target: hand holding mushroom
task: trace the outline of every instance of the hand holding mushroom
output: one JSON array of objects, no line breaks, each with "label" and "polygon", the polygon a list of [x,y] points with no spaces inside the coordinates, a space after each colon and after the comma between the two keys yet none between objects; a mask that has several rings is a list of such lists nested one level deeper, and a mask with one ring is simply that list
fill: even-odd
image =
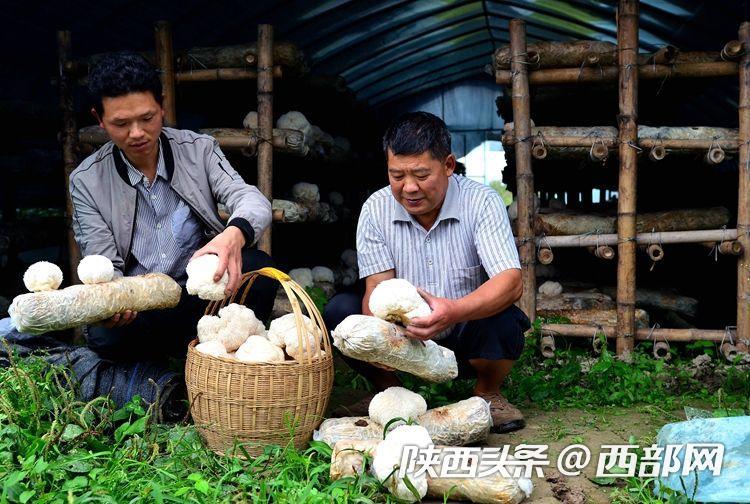
[{"label": "hand holding mushroom", "polygon": [[435,297],[421,289],[417,290],[427,303],[432,311],[429,315],[416,317],[412,318],[409,325],[406,326],[406,335],[410,337],[422,340],[429,340],[438,335],[458,322],[456,315],[456,304],[455,300],[444,298]]},{"label": "hand holding mushroom", "polygon": [[[221,295],[216,291],[213,297],[205,297],[199,294],[202,299],[218,300],[234,292],[239,286],[242,273],[242,249],[245,244],[245,238],[240,229],[234,226],[228,226],[224,231],[215,237],[208,243],[194,253],[188,266],[187,271],[189,278],[191,274],[191,268],[190,263],[202,256],[212,254],[219,257],[213,276],[213,283],[224,282],[225,274],[228,279]],[[188,285],[188,292],[192,293]]]}]

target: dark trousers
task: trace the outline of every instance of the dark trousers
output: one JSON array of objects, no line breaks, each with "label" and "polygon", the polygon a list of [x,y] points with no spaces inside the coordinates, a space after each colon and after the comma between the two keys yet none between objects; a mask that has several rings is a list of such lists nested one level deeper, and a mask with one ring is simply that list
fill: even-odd
[{"label": "dark trousers", "polygon": [[[520,357],[525,341],[524,334],[530,327],[529,319],[518,307],[512,305],[503,311],[487,318],[465,322],[456,325],[446,337],[435,342],[440,345],[453,350],[457,359],[460,378],[471,378],[477,376],[469,363],[470,359],[507,360],[516,360]],[[361,314],[362,297],[351,293],[344,293],[333,297],[326,306],[323,315],[327,327],[330,331],[348,316],[354,314]],[[360,361],[346,360],[353,368],[363,374]]]},{"label": "dark trousers", "polygon": [[[187,294],[183,286],[181,298],[177,306],[169,309],[147,311],[138,314],[134,321],[125,326],[108,329],[100,326],[89,326],[86,337],[88,346],[102,357],[116,361],[155,360],[162,360],[168,357],[185,358],[187,344],[196,337],[197,322],[204,313],[208,302]],[[260,276],[254,283],[246,299],[246,305],[253,310],[259,319],[267,323],[271,313],[278,284],[275,280]],[[273,259],[264,252],[254,249],[244,249],[242,256],[242,271],[246,272],[274,265]]]}]

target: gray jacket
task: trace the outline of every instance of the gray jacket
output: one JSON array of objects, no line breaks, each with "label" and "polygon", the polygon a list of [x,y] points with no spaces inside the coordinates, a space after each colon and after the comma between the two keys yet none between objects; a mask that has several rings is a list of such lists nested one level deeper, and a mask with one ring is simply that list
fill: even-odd
[{"label": "gray jacket", "polygon": [[[247,185],[226,159],[214,138],[189,131],[163,127],[160,135],[162,152],[171,186],[202,222],[207,238],[212,238],[231,225],[238,227],[244,234],[247,246],[251,245],[271,223],[271,203],[256,187]],[[73,205],[73,226],[75,237],[83,256],[97,254],[109,257],[121,273],[129,258],[135,222],[137,191],[130,183],[121,151],[110,141],[86,159],[71,173],[69,188]],[[217,203],[225,204],[231,214],[226,227],[219,218]]]}]

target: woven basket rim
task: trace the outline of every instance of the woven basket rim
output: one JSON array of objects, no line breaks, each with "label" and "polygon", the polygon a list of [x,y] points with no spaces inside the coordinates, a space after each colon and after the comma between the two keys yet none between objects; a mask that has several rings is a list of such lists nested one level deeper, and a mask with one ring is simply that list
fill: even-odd
[{"label": "woven basket rim", "polygon": [[311,362],[301,361],[294,359],[286,360],[279,362],[246,362],[225,357],[221,357],[201,352],[194,348],[199,342],[197,337],[188,343],[188,354],[193,354],[196,359],[214,359],[226,364],[236,365],[240,365],[244,367],[262,367],[291,366],[300,365],[307,366],[321,362],[329,359],[333,360],[332,352],[325,352],[325,355],[313,357]]},{"label": "woven basket rim", "polygon": [[[291,305],[296,327],[298,349],[302,352],[300,361],[305,360],[310,364],[317,359],[316,354],[322,350],[327,354],[332,354],[332,348],[329,331],[326,326],[321,313],[304,288],[292,279],[287,273],[272,267],[265,267],[260,269],[244,273],[239,286],[233,293],[220,300],[210,302],[205,309],[205,315],[217,315],[222,308],[234,303],[245,305],[245,301],[253,284],[258,277],[262,276],[279,282]],[[313,336],[312,347],[308,336],[307,327]],[[303,318],[309,319],[306,323]]]}]

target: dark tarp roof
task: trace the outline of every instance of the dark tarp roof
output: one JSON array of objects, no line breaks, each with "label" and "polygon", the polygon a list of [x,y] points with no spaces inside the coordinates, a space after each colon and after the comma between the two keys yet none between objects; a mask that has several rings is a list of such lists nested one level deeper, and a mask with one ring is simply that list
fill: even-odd
[{"label": "dark tarp roof", "polygon": [[[99,1],[78,0],[55,2],[6,2],[3,36],[6,47],[17,48],[3,64],[8,70],[14,59],[29,66],[50,63],[54,70],[56,29],[71,29],[76,55],[119,49],[150,49],[153,45],[153,22],[160,19],[172,21],[175,47],[206,46],[242,43],[254,40],[259,21],[274,24],[277,38],[292,40],[306,52],[314,72],[342,75],[359,98],[376,105],[445,84],[480,75],[495,49],[508,43],[508,20],[517,17],[526,20],[529,41],[587,39],[615,41],[615,0],[375,0],[289,0],[221,1],[191,0],[183,2],[115,0]],[[640,14],[642,50],[651,51],[669,42],[683,49],[719,49],[724,42],[735,37],[739,21],[750,18],[750,0],[641,0]]]}]

